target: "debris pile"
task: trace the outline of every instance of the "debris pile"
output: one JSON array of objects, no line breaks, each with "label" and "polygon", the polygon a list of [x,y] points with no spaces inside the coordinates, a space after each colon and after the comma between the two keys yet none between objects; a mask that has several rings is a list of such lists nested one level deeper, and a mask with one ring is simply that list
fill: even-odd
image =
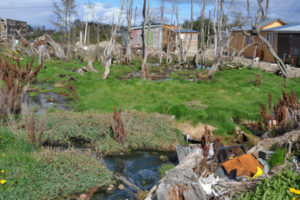
[{"label": "debris pile", "polygon": [[280,147],[284,146],[288,146],[288,151],[285,156],[285,165],[294,165],[295,172],[300,174],[300,169],[298,165],[299,155],[294,156],[294,159],[291,163],[288,159],[292,153],[297,154],[298,151],[293,148],[300,145],[300,131],[295,131],[289,132],[278,137],[268,138],[261,141],[247,152],[244,145],[226,146],[222,143],[221,138],[217,138],[213,143],[210,142],[211,132],[206,127],[206,131],[201,140],[194,140],[190,135],[185,135],[185,139],[189,142],[195,143],[187,146],[177,145],[176,147],[179,163],[174,169],[167,171],[165,176],[150,192],[146,199],[147,200],[189,199],[230,199],[237,198],[241,193],[255,188],[264,178],[268,178],[277,173],[276,168],[271,169],[269,162],[273,151],[269,151],[272,147],[276,146]]}]

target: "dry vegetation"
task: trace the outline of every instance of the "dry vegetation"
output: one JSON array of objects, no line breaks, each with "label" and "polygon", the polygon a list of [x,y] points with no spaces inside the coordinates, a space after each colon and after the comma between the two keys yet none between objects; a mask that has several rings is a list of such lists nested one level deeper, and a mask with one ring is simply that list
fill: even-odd
[{"label": "dry vegetation", "polygon": [[3,81],[0,86],[0,116],[4,121],[9,113],[14,114],[20,113],[21,109],[21,104],[23,96],[28,88],[29,84],[33,79],[37,77],[42,65],[40,65],[33,69],[33,57],[31,60],[30,64],[26,64],[26,67],[21,66],[20,59],[17,59],[15,63],[8,59],[4,60],[0,58],[0,80],[4,80]]}]

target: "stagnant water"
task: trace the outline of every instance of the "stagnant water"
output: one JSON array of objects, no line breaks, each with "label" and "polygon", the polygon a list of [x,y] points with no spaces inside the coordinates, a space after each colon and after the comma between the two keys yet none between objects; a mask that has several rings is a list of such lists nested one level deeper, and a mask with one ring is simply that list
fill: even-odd
[{"label": "stagnant water", "polygon": [[[41,93],[43,92],[37,92],[35,96],[30,96],[30,93],[26,93],[23,100],[22,105],[22,111],[27,111],[25,110],[33,109],[36,113],[41,114],[52,108],[66,110],[72,110],[72,107],[71,107],[67,98],[63,96],[53,92],[47,92]],[[53,89],[53,83],[45,83],[41,84],[36,85],[38,88],[45,87],[51,90]]]},{"label": "stagnant water", "polygon": [[[109,170],[114,173],[119,174],[127,178],[127,180],[139,187],[143,191],[151,189],[160,179],[159,169],[162,164],[171,162],[175,164],[178,162],[177,158],[176,153],[151,152],[137,151],[139,152],[134,152],[129,155],[121,156],[113,156],[105,157],[104,161]],[[108,193],[104,190],[100,190],[96,193],[94,195],[92,199],[117,200],[134,199],[136,192],[134,189],[129,187],[125,185],[125,189],[121,190],[116,186],[112,192]]]}]

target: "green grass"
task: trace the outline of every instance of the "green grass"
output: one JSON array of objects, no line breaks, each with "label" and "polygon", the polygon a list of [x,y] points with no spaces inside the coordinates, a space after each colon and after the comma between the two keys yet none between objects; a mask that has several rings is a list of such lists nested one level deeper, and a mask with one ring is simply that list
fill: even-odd
[{"label": "green grass", "polygon": [[5,185],[0,185],[0,199],[12,200],[19,199],[31,199],[35,200],[46,199],[60,199],[85,192],[89,191],[90,188],[96,185],[102,186],[106,186],[113,183],[111,175],[106,168],[95,159],[72,152],[54,152],[49,150],[37,149],[23,139],[15,138],[12,133],[0,127],[0,152],[6,156],[0,156],[0,168],[5,170],[5,173],[1,173],[1,179],[5,179],[7,181]]},{"label": "green grass", "polygon": [[[269,90],[273,95],[274,103],[280,95],[283,88],[283,78],[272,74],[263,72],[257,69],[250,70],[246,68],[238,70],[230,70],[220,71],[216,73],[212,80],[203,80],[196,82],[191,82],[185,81],[181,76],[180,80],[159,81],[157,82],[149,80],[134,79],[126,81],[117,79],[131,72],[140,70],[138,62],[131,66],[112,65],[111,70],[111,75],[108,80],[102,80],[103,68],[98,62],[94,64],[95,68],[99,70],[99,73],[88,72],[83,76],[71,71],[87,65],[81,64],[76,60],[68,63],[59,61],[46,62],[45,67],[38,76],[38,81],[61,82],[67,81],[72,76],[78,80],[74,83],[78,92],[80,101],[74,101],[73,105],[76,111],[84,111],[93,110],[105,113],[113,111],[114,106],[122,106],[123,110],[137,110],[143,112],[152,113],[157,112],[175,116],[180,121],[186,121],[207,123],[218,128],[215,132],[217,134],[227,134],[233,132],[236,125],[236,121],[240,122],[244,120],[256,120],[259,112],[259,106],[261,101],[267,102],[267,95]],[[292,79],[288,81],[288,87],[284,90],[294,89],[297,95],[300,96],[300,79]],[[258,72],[262,74],[262,84],[256,87],[249,81],[254,78],[254,72]],[[206,106],[203,108],[195,108],[187,105],[193,101],[197,101]],[[64,74],[66,77],[60,77],[59,74]],[[181,72],[184,73],[191,74],[191,72]]]},{"label": "green grass", "polygon": [[116,142],[111,128],[113,124],[112,115],[108,113],[102,114],[95,112],[86,112],[82,113],[76,112],[52,112],[47,114],[47,122],[48,124],[43,136],[44,143],[60,146],[74,146],[89,147],[94,149],[101,154],[113,154],[122,151],[139,150],[162,150],[166,151],[175,150],[175,144],[182,142],[183,138],[172,126],[172,121],[169,116],[154,114],[146,114],[144,113],[131,111],[122,114],[122,116],[125,123],[125,129],[127,136],[125,145],[123,146]]},{"label": "green grass", "polygon": [[299,195],[293,194],[288,190],[291,188],[299,189],[300,183],[300,176],[295,174],[294,172],[288,170],[286,171],[281,173],[277,176],[276,176],[271,179],[266,179],[258,185],[254,191],[250,191],[245,193],[239,198],[237,199],[242,200],[275,200],[273,199],[280,200],[290,200],[294,197],[296,197],[296,199],[299,199]]},{"label": "green grass", "polygon": [[167,171],[174,168],[176,166],[174,164],[170,163],[165,163],[167,164],[162,164],[160,168],[159,169],[159,173],[161,178],[163,178],[165,175],[166,171]]},{"label": "green grass", "polygon": [[269,162],[271,168],[272,168],[278,165],[283,165],[285,161],[285,155],[287,151],[286,149],[282,148],[277,148],[273,154],[272,154],[270,159]]}]

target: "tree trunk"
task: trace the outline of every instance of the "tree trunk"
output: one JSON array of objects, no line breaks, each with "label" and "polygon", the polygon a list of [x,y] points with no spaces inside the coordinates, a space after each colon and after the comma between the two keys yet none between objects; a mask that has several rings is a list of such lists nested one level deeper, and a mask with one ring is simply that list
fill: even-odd
[{"label": "tree trunk", "polygon": [[284,63],[275,51],[272,46],[268,41],[266,38],[261,35],[259,30],[255,30],[257,31],[258,38],[265,44],[267,48],[270,52],[274,58],[277,64],[280,71],[285,78],[291,78],[292,76],[291,68],[288,66],[284,64]]},{"label": "tree trunk", "polygon": [[105,60],[104,67],[105,67],[105,71],[103,75],[102,79],[105,80],[107,79],[110,73],[111,58],[107,58],[109,59]]},{"label": "tree trunk", "polygon": [[124,6],[125,0],[122,0],[121,7],[118,19],[117,25],[112,28],[113,29],[111,37],[109,42],[105,48],[104,52],[104,56],[103,56],[105,71],[103,75],[103,78],[104,80],[107,79],[110,73],[110,68],[112,57],[112,51],[114,47],[116,40],[116,34],[117,32],[120,28],[121,20]]},{"label": "tree trunk", "polygon": [[[151,24],[149,18],[150,20],[150,12],[149,14],[150,8],[150,0],[148,0],[147,5],[147,16],[146,13],[146,0],[144,0],[143,11],[143,20],[144,18],[142,34],[143,42],[143,60],[141,68],[143,77],[145,79],[149,78],[148,77],[147,60],[148,54],[148,49],[150,37]],[[146,41],[145,33],[146,31],[146,24],[148,21],[148,26],[147,30],[148,34],[147,35],[147,44]]]}]

